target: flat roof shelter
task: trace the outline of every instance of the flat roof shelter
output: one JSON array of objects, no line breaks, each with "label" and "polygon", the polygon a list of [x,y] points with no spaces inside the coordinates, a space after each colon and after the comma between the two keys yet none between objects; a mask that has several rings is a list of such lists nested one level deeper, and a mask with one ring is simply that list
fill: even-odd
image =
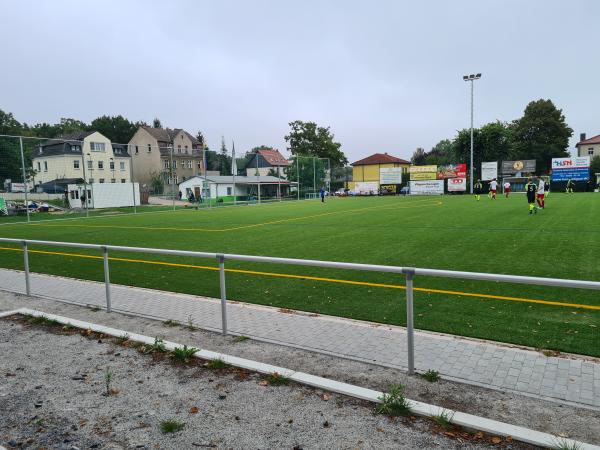
[{"label": "flat roof shelter", "polygon": [[252,199],[259,196],[264,199],[273,198],[281,198],[290,196],[291,186],[295,187],[297,183],[273,176],[235,176],[230,175],[224,176],[196,176],[179,183],[179,191],[182,199],[190,199],[192,193],[196,201],[201,194],[203,198],[217,199],[222,198],[226,201],[243,200]]}]

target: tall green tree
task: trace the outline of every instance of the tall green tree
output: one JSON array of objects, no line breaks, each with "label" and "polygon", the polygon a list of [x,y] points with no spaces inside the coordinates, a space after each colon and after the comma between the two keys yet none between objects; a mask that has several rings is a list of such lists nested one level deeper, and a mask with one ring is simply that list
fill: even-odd
[{"label": "tall green tree", "polygon": [[411,163],[414,165],[424,165],[426,162],[426,153],[424,149],[420,147],[416,149],[411,158]]},{"label": "tall green tree", "polygon": [[290,160],[291,164],[285,167],[284,171],[286,179],[292,182],[298,181],[298,169],[300,176],[300,190],[304,192],[307,191],[313,192],[318,190],[325,185],[326,167],[326,161],[311,156],[295,155]]},{"label": "tall green tree", "polygon": [[341,144],[334,141],[334,136],[331,132],[329,127],[319,127],[315,122],[305,122],[298,120],[289,123],[291,130],[284,138],[289,143],[291,151],[293,155],[307,155],[316,156],[320,158],[329,158],[332,167],[343,166],[348,163],[347,158],[341,149]]},{"label": "tall green tree", "polygon": [[155,117],[153,120],[153,128],[162,128],[162,124],[159,118]]},{"label": "tall green tree", "polygon": [[425,154],[425,164],[432,165],[444,165],[457,163],[456,162],[454,151],[454,147],[452,141],[448,139],[444,139],[437,143],[431,150]]},{"label": "tall green tree", "polygon": [[99,132],[115,143],[127,144],[137,130],[137,126],[124,117],[120,115],[112,117],[110,116],[104,115],[93,120],[90,125],[90,129]]},{"label": "tall green tree", "polygon": [[596,180],[596,183],[600,183],[600,178],[599,176],[597,180],[596,178],[596,174],[600,174],[600,155],[596,155],[591,159],[590,166],[591,178],[592,180]]},{"label": "tall green tree", "polygon": [[522,117],[513,122],[513,159],[535,159],[537,163],[537,171],[545,173],[549,170],[552,158],[569,157],[568,146],[569,140],[573,133],[572,129],[567,125],[561,109],[557,109],[551,100],[540,99],[529,103],[525,109]]}]

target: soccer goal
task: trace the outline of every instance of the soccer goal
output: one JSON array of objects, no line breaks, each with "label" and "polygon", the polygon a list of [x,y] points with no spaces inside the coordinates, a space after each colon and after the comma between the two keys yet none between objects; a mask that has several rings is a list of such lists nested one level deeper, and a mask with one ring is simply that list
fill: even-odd
[{"label": "soccer goal", "polygon": [[[510,190],[512,193],[516,192],[525,193],[526,190],[525,187],[529,180],[529,177],[504,177],[502,180],[501,190],[504,194],[504,184],[509,181],[510,185]],[[542,176],[541,178],[545,181],[546,190],[549,190],[550,180],[549,176]]]},{"label": "soccer goal", "polygon": [[315,192],[309,192],[305,194],[305,199],[309,200],[312,199],[318,199],[320,194]]}]

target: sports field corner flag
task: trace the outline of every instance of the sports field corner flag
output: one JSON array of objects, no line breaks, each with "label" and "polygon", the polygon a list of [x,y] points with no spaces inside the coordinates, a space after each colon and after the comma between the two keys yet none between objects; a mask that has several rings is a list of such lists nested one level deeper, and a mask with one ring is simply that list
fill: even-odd
[{"label": "sports field corner flag", "polygon": [[237,167],[235,153],[235,145],[233,139],[232,142],[232,158],[231,171],[233,176],[237,175]]}]

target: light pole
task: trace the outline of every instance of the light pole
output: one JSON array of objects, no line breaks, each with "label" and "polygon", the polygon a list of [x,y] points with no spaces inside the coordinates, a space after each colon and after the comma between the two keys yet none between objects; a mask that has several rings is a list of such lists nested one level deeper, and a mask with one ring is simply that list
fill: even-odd
[{"label": "light pole", "polygon": [[481,72],[476,74],[464,75],[463,78],[464,81],[470,81],[471,85],[471,113],[470,136],[470,193],[473,194],[473,178],[474,174],[473,161],[473,149],[474,145],[473,136],[473,90],[474,86],[473,82],[481,78]]}]

